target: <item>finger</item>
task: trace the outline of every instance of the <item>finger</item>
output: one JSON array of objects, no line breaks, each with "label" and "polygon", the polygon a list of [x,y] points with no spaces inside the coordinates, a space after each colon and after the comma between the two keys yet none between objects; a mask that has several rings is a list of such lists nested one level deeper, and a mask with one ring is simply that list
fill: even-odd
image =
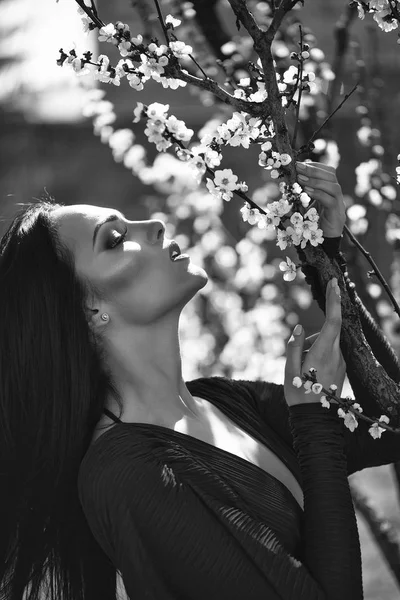
[{"label": "finger", "polygon": [[303,175],[299,175],[298,178],[301,184],[305,189],[309,188],[311,191],[318,190],[326,193],[332,197],[336,202],[337,199],[342,197],[342,191],[341,187],[337,182],[324,180],[318,178],[312,177],[304,177]]},{"label": "finger", "polygon": [[304,329],[299,323],[294,329],[293,333],[288,342],[287,346],[285,370],[285,382],[291,384],[294,376],[300,376],[302,360],[302,355],[304,340]]},{"label": "finger", "polygon": [[304,163],[296,162],[296,169],[298,173],[309,177],[315,177],[323,180],[335,182],[337,181],[336,172],[331,170],[322,169],[319,165],[308,163]]},{"label": "finger", "polygon": [[337,284],[337,279],[333,278],[327,285],[326,296],[326,307],[325,311],[326,317],[319,336],[315,343],[315,347],[322,355],[327,351],[337,350],[340,339],[341,326],[342,322],[340,289]]},{"label": "finger", "polygon": [[304,347],[303,352],[309,350],[318,337],[320,333],[321,332],[318,332],[306,338],[305,339]]},{"label": "finger", "polygon": [[305,163],[303,164],[314,166],[330,172],[336,174],[336,167],[331,166],[326,164],[314,161],[310,161],[308,160],[303,162]]},{"label": "finger", "polygon": [[[339,202],[337,197],[334,197],[328,193],[320,189],[312,188],[308,186],[304,186],[304,189],[307,193],[313,200],[317,200],[324,208],[329,209],[335,211],[338,207],[341,208],[340,202]],[[344,203],[343,205],[343,213],[344,211]]]}]

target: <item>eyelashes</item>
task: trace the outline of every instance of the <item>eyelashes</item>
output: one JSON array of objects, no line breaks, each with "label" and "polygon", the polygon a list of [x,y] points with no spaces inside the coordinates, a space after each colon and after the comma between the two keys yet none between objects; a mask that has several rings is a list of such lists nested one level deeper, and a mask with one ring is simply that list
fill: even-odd
[{"label": "eyelashes", "polygon": [[125,231],[122,235],[121,233],[118,238],[112,243],[107,245],[108,250],[109,249],[112,249],[121,244],[126,238],[128,232],[128,228],[127,227]]}]

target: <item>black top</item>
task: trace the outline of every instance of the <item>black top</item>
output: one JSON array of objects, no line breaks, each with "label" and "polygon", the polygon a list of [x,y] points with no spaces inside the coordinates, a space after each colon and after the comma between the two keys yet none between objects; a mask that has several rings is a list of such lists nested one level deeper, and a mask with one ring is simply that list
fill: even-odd
[{"label": "black top", "polygon": [[304,492],[304,513],[285,485],[273,476],[246,460],[188,435],[157,425],[118,422],[90,446],[81,464],[78,480],[80,501],[94,537],[122,575],[127,594],[131,599],[200,600],[356,600],[363,598],[359,538],[347,475],[364,468],[400,460],[400,438],[387,430],[375,441],[368,433],[369,424],[362,420],[353,434],[345,427],[334,406],[328,409],[317,403],[288,407],[283,394],[283,386],[262,381],[233,380],[223,377],[209,377],[186,382],[190,393],[210,401],[240,427],[276,453],[297,479]]}]

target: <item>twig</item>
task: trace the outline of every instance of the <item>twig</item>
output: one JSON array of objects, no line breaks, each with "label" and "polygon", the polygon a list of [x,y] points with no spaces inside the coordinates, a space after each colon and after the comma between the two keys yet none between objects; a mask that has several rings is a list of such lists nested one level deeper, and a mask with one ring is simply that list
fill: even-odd
[{"label": "twig", "polygon": [[295,150],[298,131],[298,127],[300,122],[299,116],[301,101],[303,87],[302,83],[303,69],[303,63],[304,59],[302,58],[303,46],[303,33],[301,25],[299,23],[300,39],[300,56],[301,58],[299,68],[299,78],[297,83],[301,86],[298,88],[299,92],[298,96],[298,100],[296,108],[296,114],[294,131],[292,140],[291,144],[293,149]]},{"label": "twig", "polygon": [[347,94],[345,96],[341,103],[337,107],[325,120],[322,124],[313,134],[306,144],[299,149],[298,154],[310,151],[310,146],[316,137],[325,126],[328,122],[338,111],[347,100],[356,90],[359,84],[358,81],[353,87],[351,91]]},{"label": "twig", "polygon": [[172,77],[178,78],[197,87],[211,92],[217,97],[225,103],[230,105],[239,111],[247,112],[253,116],[257,116],[261,117],[270,111],[270,102],[268,98],[262,102],[252,102],[234,97],[218,85],[219,84],[210,78],[204,79],[196,77],[181,69],[178,63],[168,66],[168,68]]},{"label": "twig", "polygon": [[161,10],[158,0],[154,0],[159,20],[168,46],[169,46],[170,41],[169,39],[168,30],[165,24]]},{"label": "twig", "polygon": [[297,4],[298,0],[282,0],[278,8],[275,10],[273,18],[269,27],[265,34],[269,42],[271,42],[275,36],[286,13],[290,12],[295,5]]},{"label": "twig", "polygon": [[83,10],[99,29],[100,29],[105,26],[105,25],[99,17],[98,17],[96,9],[93,3],[92,4],[94,8],[93,11],[89,8],[87,7],[83,1],[84,0],[75,0],[82,10]]},{"label": "twig", "polygon": [[396,313],[400,316],[400,308],[390,288],[376,264],[371,255],[360,243],[355,237],[347,226],[343,229],[349,238],[356,246],[365,257],[372,267],[375,274],[385,290],[389,297]]},{"label": "twig", "polygon": [[204,76],[206,79],[210,79],[208,75],[207,74],[196,60],[190,53],[189,55],[190,59],[193,61]]},{"label": "twig", "polygon": [[331,85],[327,101],[327,112],[330,113],[336,98],[341,81],[341,76],[344,64],[344,60],[348,47],[350,26],[357,17],[357,7],[354,3],[354,6],[346,2],[346,6],[335,25],[335,34],[336,48],[333,69],[335,76]]}]

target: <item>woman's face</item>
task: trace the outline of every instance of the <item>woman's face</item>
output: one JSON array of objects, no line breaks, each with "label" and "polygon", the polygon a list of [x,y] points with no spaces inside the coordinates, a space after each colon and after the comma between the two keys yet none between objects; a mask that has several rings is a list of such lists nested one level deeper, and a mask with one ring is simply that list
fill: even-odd
[{"label": "woman's face", "polygon": [[89,205],[73,205],[59,208],[52,213],[57,225],[60,238],[74,252],[76,269],[79,276],[84,276],[103,291],[105,299],[96,304],[96,299],[90,308],[108,312],[114,321],[116,317],[121,325],[144,325],[152,323],[172,312],[179,313],[185,305],[208,281],[207,273],[201,267],[193,265],[188,258],[174,262],[170,260],[169,246],[171,241],[164,238],[165,225],[160,220],[129,221],[117,210]]}]

